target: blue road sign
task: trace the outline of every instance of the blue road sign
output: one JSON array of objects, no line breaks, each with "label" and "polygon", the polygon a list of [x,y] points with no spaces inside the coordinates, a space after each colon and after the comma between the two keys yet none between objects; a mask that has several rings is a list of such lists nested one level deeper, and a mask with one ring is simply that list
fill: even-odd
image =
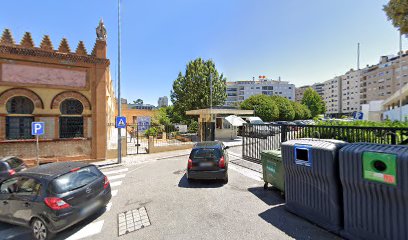
[{"label": "blue road sign", "polygon": [[354,117],[353,115],[354,119],[361,120],[363,119],[363,112],[354,112]]},{"label": "blue road sign", "polygon": [[31,127],[31,134],[34,135],[43,135],[44,133],[45,123],[43,122],[32,122]]},{"label": "blue road sign", "polygon": [[126,126],[126,117],[121,117],[123,116],[119,117],[120,116],[116,117],[116,122],[115,127],[118,128],[125,128]]}]

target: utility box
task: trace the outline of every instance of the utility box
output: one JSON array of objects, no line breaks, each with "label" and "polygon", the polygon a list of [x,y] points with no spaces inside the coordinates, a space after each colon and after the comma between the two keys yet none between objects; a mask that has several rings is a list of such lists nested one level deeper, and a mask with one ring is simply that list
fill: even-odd
[{"label": "utility box", "polygon": [[283,193],[284,193],[284,180],[285,172],[284,167],[282,161],[281,151],[279,150],[265,150],[261,152],[261,157],[263,173],[263,179],[265,183],[264,188],[266,189],[268,185],[268,183],[279,190]]},{"label": "utility box", "polygon": [[339,167],[338,154],[340,149],[348,143],[335,140],[325,140],[299,139],[284,142],[281,146],[283,162],[285,170],[285,186],[286,208],[289,211],[335,233],[339,233],[342,228],[343,219],[342,194],[339,173]]},{"label": "utility box", "polygon": [[345,237],[351,239],[390,240],[404,240],[408,239],[408,146],[387,145],[363,143],[355,143],[344,147],[340,152],[340,175],[343,191],[344,213],[344,230],[340,233]]}]

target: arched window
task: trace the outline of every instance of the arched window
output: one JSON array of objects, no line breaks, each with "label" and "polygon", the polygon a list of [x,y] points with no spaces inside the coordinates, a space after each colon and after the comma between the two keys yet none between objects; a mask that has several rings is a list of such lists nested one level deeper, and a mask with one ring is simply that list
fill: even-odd
[{"label": "arched window", "polygon": [[34,137],[31,134],[31,124],[34,120],[34,118],[31,114],[33,113],[34,109],[34,104],[29,98],[22,96],[11,97],[6,104],[7,113],[11,115],[6,117],[6,139],[30,139]]},{"label": "arched window", "polygon": [[59,133],[60,131],[60,138],[76,138],[83,137],[83,117],[81,116],[84,108],[82,103],[76,99],[65,99],[60,105],[60,109],[61,115],[59,120],[60,124],[59,123],[60,128]]}]

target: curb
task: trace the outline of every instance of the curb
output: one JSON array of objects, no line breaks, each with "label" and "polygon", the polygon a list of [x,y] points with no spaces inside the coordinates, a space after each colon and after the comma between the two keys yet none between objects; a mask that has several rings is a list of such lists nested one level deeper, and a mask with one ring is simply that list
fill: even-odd
[{"label": "curb", "polygon": [[166,159],[179,157],[183,156],[187,156],[190,154],[188,153],[186,154],[182,154],[176,155],[165,157],[156,158],[155,160],[162,160]]},{"label": "curb", "polygon": [[120,166],[124,166],[123,165],[122,163],[118,164],[120,163],[105,163],[107,164],[103,164],[99,165],[95,164],[99,169],[105,169],[112,168]]}]

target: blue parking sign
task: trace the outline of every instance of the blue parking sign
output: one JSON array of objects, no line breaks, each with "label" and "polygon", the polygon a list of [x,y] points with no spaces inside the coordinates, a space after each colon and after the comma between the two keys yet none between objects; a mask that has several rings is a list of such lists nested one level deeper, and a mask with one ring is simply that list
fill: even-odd
[{"label": "blue parking sign", "polygon": [[363,112],[355,112],[354,115],[354,119],[361,120],[363,119]]},{"label": "blue parking sign", "polygon": [[43,122],[32,122],[31,127],[31,134],[34,135],[43,135],[44,133],[45,123]]},{"label": "blue parking sign", "polygon": [[126,126],[126,117],[121,116],[119,117],[120,116],[116,117],[116,122],[115,127],[118,128],[125,128]]}]

